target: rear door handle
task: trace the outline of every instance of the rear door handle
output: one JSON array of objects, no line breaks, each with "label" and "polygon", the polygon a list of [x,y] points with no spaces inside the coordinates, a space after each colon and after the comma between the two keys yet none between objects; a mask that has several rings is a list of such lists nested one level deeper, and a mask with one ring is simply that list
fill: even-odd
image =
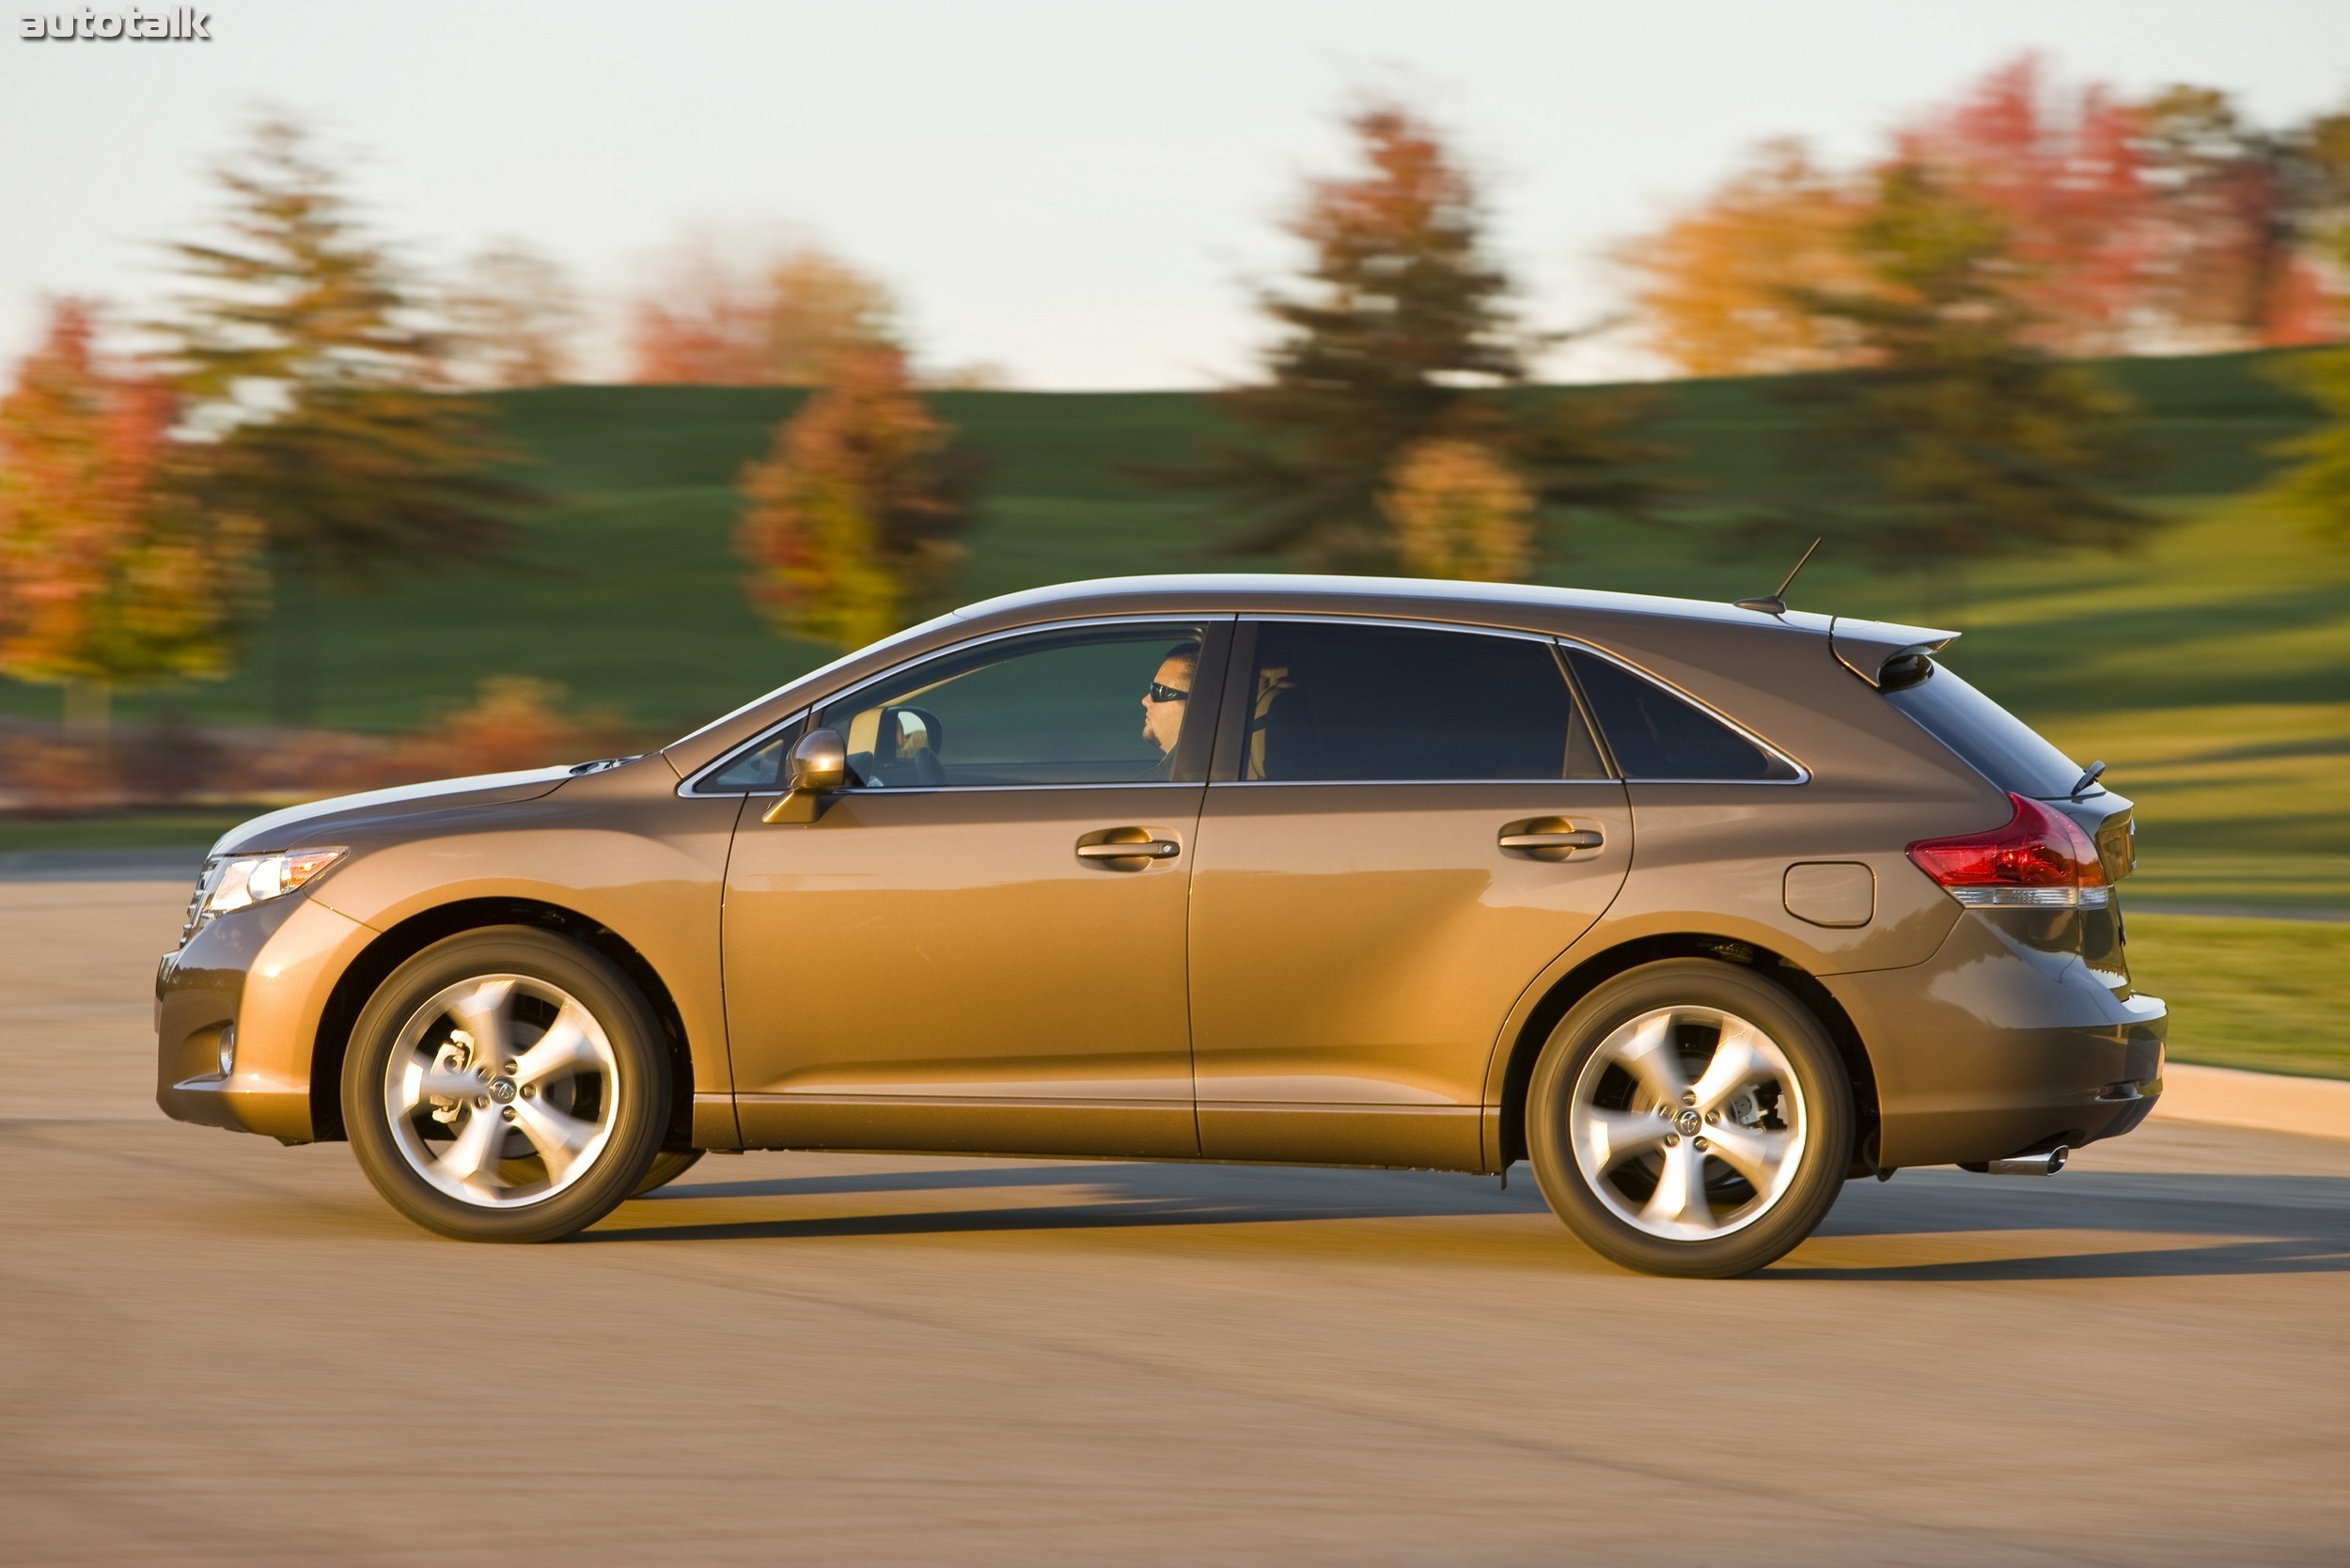
[{"label": "rear door handle", "polygon": [[1078,857],[1091,861],[1110,861],[1133,859],[1163,859],[1174,857],[1182,852],[1180,844],[1171,840],[1150,838],[1136,840],[1106,841],[1084,841],[1076,845],[1075,852]]},{"label": "rear door handle", "polygon": [[1601,847],[1605,840],[1603,832],[1596,828],[1574,828],[1563,823],[1551,823],[1539,821],[1509,823],[1498,834],[1497,845],[1504,850],[1525,852],[1569,852]]}]

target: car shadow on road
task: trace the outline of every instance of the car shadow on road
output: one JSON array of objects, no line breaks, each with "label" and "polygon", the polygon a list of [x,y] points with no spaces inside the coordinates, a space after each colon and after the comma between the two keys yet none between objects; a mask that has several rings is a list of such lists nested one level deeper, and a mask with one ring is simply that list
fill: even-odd
[{"label": "car shadow on road", "polygon": [[[1769,1271],[1769,1278],[1938,1281],[2200,1277],[2350,1272],[2350,1177],[2264,1174],[2084,1172],[2068,1186],[2016,1186],[1934,1171],[1899,1195],[1888,1189],[1852,1189],[1820,1229],[1815,1244]],[[2056,1233],[2164,1241],[2164,1245],[2026,1252],[2019,1248]],[[1961,1233],[2006,1244],[1997,1256],[1915,1258],[1936,1239]],[[1869,1262],[1856,1244],[1877,1241],[1909,1255],[1899,1262]],[[1830,1250],[1852,1262],[1825,1264],[1812,1261]]]},{"label": "car shadow on road", "polygon": [[[631,1241],[917,1235],[1023,1231],[1078,1231],[1172,1226],[1227,1226],[1548,1214],[1528,1179],[1502,1192],[1491,1179],[1454,1174],[1146,1162],[1070,1162],[1037,1165],[970,1166],[681,1184],[625,1206],[612,1224],[583,1235],[582,1240]],[[1053,1190],[1066,1198],[1038,1202],[753,1217],[667,1222],[661,1208],[704,1199],[801,1199],[833,1200],[908,1194],[987,1194],[1007,1189]]]},{"label": "car shadow on road", "polygon": [[[612,1224],[578,1238],[589,1242],[705,1241],[1107,1231],[1150,1228],[1279,1225],[1438,1217],[1541,1218],[1540,1229],[1384,1231],[1381,1255],[1401,1262],[1418,1246],[1450,1262],[1483,1254],[1494,1263],[1590,1261],[1587,1253],[1554,1225],[1523,1166],[1506,1193],[1485,1178],[1426,1173],[1131,1162],[1055,1162],[864,1171],[680,1185],[627,1206]],[[1932,1282],[2201,1277],[2350,1272],[2350,1177],[2084,1172],[2064,1188],[1935,1171],[1913,1173],[1895,1186],[1853,1184],[1812,1242],[1766,1273],[1767,1279]],[[672,1223],[663,1212],[679,1202],[711,1199],[885,1199],[893,1195],[982,1195],[1008,1189],[1055,1190],[1063,1200],[873,1212],[715,1217],[704,1210]],[[2060,1234],[2088,1244],[2051,1246]],[[2098,1248],[2098,1236],[2130,1245]]]}]

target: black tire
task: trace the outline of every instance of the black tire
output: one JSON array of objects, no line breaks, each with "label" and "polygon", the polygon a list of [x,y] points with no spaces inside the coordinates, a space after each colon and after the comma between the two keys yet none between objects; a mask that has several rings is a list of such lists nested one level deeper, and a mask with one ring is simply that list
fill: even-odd
[{"label": "black tire", "polygon": [[696,1149],[677,1152],[666,1151],[658,1152],[638,1184],[629,1195],[631,1199],[641,1198],[674,1182],[701,1159],[705,1151]]},{"label": "black tire", "polygon": [[[564,1238],[602,1219],[635,1190],[660,1149],[672,1091],[660,1027],[640,994],[617,967],[588,948],[541,929],[504,925],[461,933],[425,949],[397,968],[371,996],[354,1026],[340,1086],[345,1127],[361,1168],[392,1207],[426,1229],[464,1241],[540,1242]],[[566,1124],[594,1127],[587,1151],[556,1174],[551,1157],[536,1155],[519,1126],[504,1129],[488,1120],[493,1101],[432,1100],[397,1117],[388,1074],[396,1050],[414,1064],[429,1050],[470,1052],[472,1036],[451,1027],[457,1013],[430,1004],[473,980],[517,977],[508,1028],[515,1054],[527,1049],[525,1002],[543,1019],[561,1015],[546,991],[577,1002],[601,1034],[595,1064],[581,1074],[585,1090],[553,1078],[538,1110],[555,1112],[557,1091],[569,1092]],[[436,1185],[418,1152],[457,1148],[458,1134],[431,1131],[431,1105],[448,1106],[468,1126],[481,1114],[491,1197],[470,1201]],[[478,1069],[484,1090],[498,1090],[509,1122],[537,1092],[525,1088],[485,1057]],[[528,1175],[504,1186],[508,1171],[528,1171],[535,1158],[544,1194],[534,1197]]]},{"label": "black tire", "polygon": [[[1606,980],[1574,1005],[1555,1027],[1536,1062],[1528,1088],[1526,1129],[1529,1159],[1545,1200],[1567,1227],[1596,1252],[1625,1267],[1653,1274],[1691,1278],[1729,1278],[1756,1272],[1785,1255],[1815,1231],[1841,1192],[1850,1161],[1856,1123],[1849,1075],[1819,1021],[1789,992],[1751,970],[1708,960],[1685,959],[1646,964]],[[1793,1137],[1774,1200],[1718,1153],[1724,1133],[1738,1134],[1738,1125],[1678,1120],[1684,1107],[1639,1101],[1654,1091],[1647,1080],[1598,1056],[1631,1025],[1685,1007],[1698,1022],[1669,1017],[1661,1037],[1681,1042],[1672,1058],[1685,1074],[1716,1048],[1706,1043],[1707,1012],[1745,1021],[1775,1046],[1792,1073],[1799,1097],[1790,1103],[1777,1074],[1739,1106],[1756,1131],[1769,1133],[1772,1117]],[[1577,1156],[1571,1124],[1579,1083],[1596,1108],[1612,1093],[1638,1118],[1659,1110],[1657,1139],[1689,1144],[1678,1156],[1700,1171],[1702,1220],[1689,1229],[1723,1225],[1723,1232],[1691,1239],[1658,1233],[1629,1217],[1642,1176],[1660,1190],[1670,1168],[1660,1142],[1653,1153],[1616,1153],[1600,1177],[1611,1189],[1604,1196]],[[1641,1148],[1637,1131],[1617,1149]]]}]

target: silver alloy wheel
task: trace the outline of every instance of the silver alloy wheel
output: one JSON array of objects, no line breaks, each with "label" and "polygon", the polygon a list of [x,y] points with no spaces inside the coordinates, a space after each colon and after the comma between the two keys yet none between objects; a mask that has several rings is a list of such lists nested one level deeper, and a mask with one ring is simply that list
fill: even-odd
[{"label": "silver alloy wheel", "polygon": [[616,1126],[619,1083],[616,1053],[601,1024],[578,999],[550,982],[513,973],[472,977],[437,992],[405,1021],[385,1063],[384,1107],[395,1143],[412,1168],[436,1189],[472,1206],[510,1209],[540,1202],[571,1186],[596,1164]]},{"label": "silver alloy wheel", "polygon": [[1576,1164],[1590,1190],[1618,1217],[1651,1236],[1678,1241],[1714,1240],[1743,1229],[1764,1215],[1789,1189],[1801,1164],[1809,1131],[1801,1086],[1784,1050],[1753,1022],[1715,1008],[1690,1005],[1653,1010],[1627,1021],[1607,1035],[1581,1066],[1570,1103],[1569,1128]]}]

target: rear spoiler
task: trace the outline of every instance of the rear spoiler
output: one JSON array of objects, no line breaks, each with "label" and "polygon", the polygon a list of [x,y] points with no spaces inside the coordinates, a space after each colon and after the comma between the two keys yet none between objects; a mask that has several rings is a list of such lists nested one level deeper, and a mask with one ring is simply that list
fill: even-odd
[{"label": "rear spoiler", "polygon": [[1924,677],[1923,657],[1948,645],[1961,634],[1955,632],[1837,616],[1830,622],[1829,640],[1835,658],[1861,679],[1881,689],[1898,689]]}]

